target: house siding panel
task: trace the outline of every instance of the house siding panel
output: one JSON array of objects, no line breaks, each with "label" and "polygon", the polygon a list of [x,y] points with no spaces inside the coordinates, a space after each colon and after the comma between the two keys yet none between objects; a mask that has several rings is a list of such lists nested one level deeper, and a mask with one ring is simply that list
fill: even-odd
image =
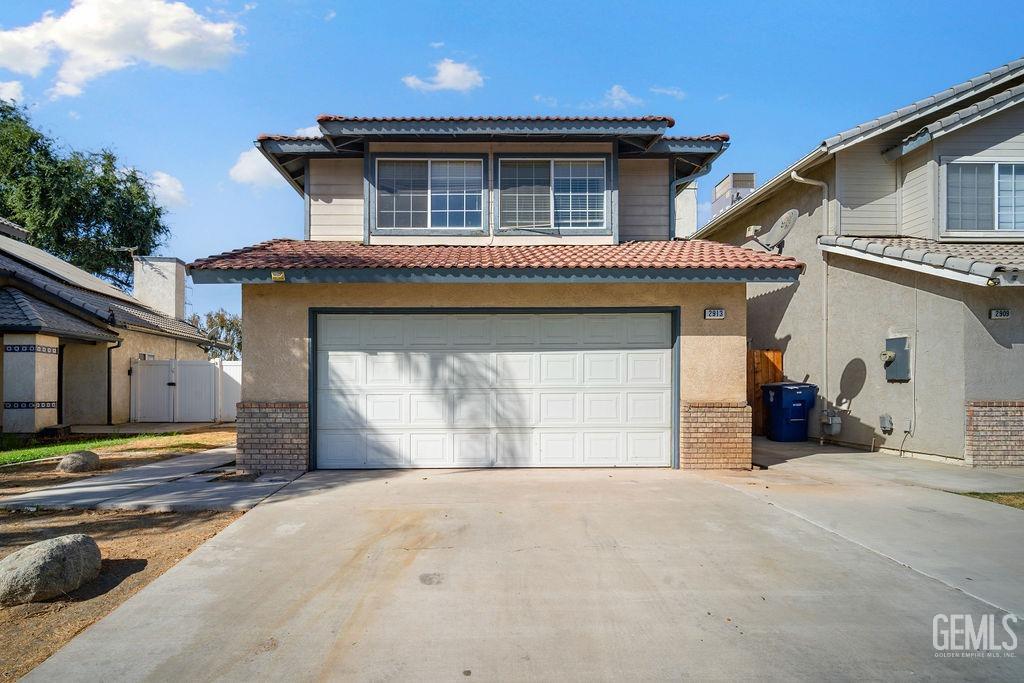
[{"label": "house siding panel", "polygon": [[310,239],[362,241],[363,237],[364,207],[363,190],[363,159],[347,159],[311,160],[309,170],[309,212]]},{"label": "house siding panel", "polygon": [[1024,161],[1024,107],[1018,106],[972,124],[936,139],[934,143],[937,157],[951,157],[972,156],[1011,161]]},{"label": "house siding panel", "polygon": [[909,237],[934,238],[935,170],[931,155],[931,146],[927,145],[903,158],[901,162],[902,185],[901,194],[901,235]]},{"label": "house siding panel", "polygon": [[885,161],[880,153],[892,143],[881,140],[868,140],[854,147],[839,152],[836,156],[841,209],[840,224],[842,234],[850,235],[895,234],[897,222],[897,201],[895,164]]},{"label": "house siding panel", "polygon": [[638,240],[665,240],[671,238],[669,222],[669,162],[665,158],[655,160],[620,160],[619,165],[619,233],[621,241]]}]

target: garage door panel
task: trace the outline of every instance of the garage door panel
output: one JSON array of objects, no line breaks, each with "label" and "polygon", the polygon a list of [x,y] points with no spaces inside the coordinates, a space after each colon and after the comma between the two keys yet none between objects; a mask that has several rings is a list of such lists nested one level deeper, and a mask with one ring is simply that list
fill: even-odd
[{"label": "garage door panel", "polygon": [[585,424],[618,425],[623,422],[622,393],[618,392],[586,392],[583,396],[583,420]]},{"label": "garage door panel", "polygon": [[392,467],[478,467],[665,466],[671,462],[672,398],[670,319],[667,314],[592,313],[542,314],[390,314],[322,315],[318,317],[316,443],[319,468]]},{"label": "garage door panel", "polygon": [[663,385],[669,382],[669,358],[667,352],[632,352],[627,354],[626,366],[627,370],[626,383],[630,385],[639,384],[659,384]]},{"label": "garage door panel", "polygon": [[318,391],[317,424],[318,428],[345,429],[350,429],[364,428],[367,424],[366,417],[365,394],[349,394],[327,389]]},{"label": "garage door panel", "polygon": [[488,431],[478,431],[480,432],[457,433],[453,434],[454,456],[454,465],[458,467],[492,467],[494,463],[494,435]]},{"label": "garage door panel", "polygon": [[319,430],[317,440],[317,465],[321,468],[350,468],[366,466],[365,448],[365,434],[361,432],[344,432]]}]

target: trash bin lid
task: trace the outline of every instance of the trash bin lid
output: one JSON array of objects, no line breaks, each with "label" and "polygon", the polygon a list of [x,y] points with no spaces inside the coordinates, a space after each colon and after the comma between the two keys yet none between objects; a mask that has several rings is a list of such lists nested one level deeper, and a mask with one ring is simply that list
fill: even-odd
[{"label": "trash bin lid", "polygon": [[762,389],[784,390],[785,389],[795,390],[802,389],[810,389],[816,392],[818,388],[817,385],[808,383],[784,381],[782,382],[775,382],[762,385]]}]

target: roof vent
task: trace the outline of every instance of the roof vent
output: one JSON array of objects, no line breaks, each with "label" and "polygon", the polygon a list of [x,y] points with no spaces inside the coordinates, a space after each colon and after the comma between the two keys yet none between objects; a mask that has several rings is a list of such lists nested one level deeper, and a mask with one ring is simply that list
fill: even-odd
[{"label": "roof vent", "polygon": [[756,184],[756,178],[755,173],[737,172],[729,174],[716,185],[713,192],[712,218],[718,215],[753,192]]}]

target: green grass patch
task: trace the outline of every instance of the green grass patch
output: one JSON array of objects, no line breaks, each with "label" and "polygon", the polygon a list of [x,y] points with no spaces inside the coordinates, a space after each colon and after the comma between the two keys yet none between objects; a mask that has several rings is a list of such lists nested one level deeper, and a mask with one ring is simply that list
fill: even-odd
[{"label": "green grass patch", "polygon": [[[60,456],[79,450],[89,450],[122,444],[140,438],[140,434],[125,436],[97,438],[87,438],[70,441],[66,440],[21,444],[19,447],[0,451],[0,465],[36,460],[44,458]],[[5,449],[8,443],[3,443]]]},{"label": "green grass patch", "polygon": [[961,495],[963,495],[1004,505],[1021,509],[1024,509],[1024,491],[1020,492],[995,493],[979,492],[966,492]]}]

